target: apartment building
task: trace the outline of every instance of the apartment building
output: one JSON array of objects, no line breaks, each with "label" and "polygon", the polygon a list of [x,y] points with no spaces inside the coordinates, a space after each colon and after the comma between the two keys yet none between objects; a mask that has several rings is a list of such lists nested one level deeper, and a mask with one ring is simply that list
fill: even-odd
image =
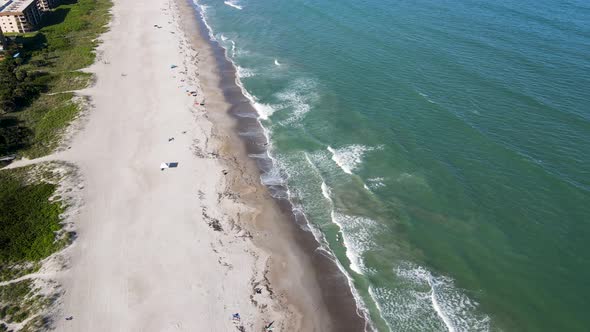
[{"label": "apartment building", "polygon": [[48,11],[58,6],[59,5],[59,1],[57,0],[37,0],[37,7],[42,11]]},{"label": "apartment building", "polygon": [[39,6],[36,0],[0,0],[0,28],[6,33],[23,33],[32,31],[40,24],[42,12],[39,10]]}]

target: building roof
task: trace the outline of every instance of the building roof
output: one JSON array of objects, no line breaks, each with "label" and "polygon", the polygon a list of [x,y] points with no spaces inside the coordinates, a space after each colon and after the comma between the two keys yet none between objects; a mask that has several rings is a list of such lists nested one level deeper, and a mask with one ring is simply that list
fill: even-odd
[{"label": "building roof", "polygon": [[0,0],[0,12],[21,12],[31,5],[31,3],[35,2],[37,0]]}]

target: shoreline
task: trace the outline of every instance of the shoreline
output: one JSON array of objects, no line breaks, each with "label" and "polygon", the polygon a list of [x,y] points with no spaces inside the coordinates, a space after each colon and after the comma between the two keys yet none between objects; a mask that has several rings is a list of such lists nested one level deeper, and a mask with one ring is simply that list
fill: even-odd
[{"label": "shoreline", "polygon": [[[226,122],[229,115],[235,124],[230,128],[224,128],[228,140],[233,147],[232,152],[239,152],[241,161],[248,160],[245,167],[249,173],[256,176],[258,183],[266,193],[264,200],[271,200],[268,204],[277,206],[280,214],[282,221],[281,225],[271,225],[276,223],[267,223],[264,228],[272,227],[282,233],[289,232],[305,257],[299,257],[306,260],[312,270],[310,278],[318,284],[319,298],[314,300],[324,302],[331,322],[331,331],[370,331],[374,329],[366,312],[361,309],[352,288],[351,282],[338,265],[333,254],[325,251],[309,229],[309,223],[304,215],[294,213],[292,204],[288,198],[288,188],[283,185],[262,184],[260,176],[269,171],[274,165],[266,147],[268,145],[266,133],[258,120],[258,114],[238,84],[235,66],[226,56],[226,50],[216,41],[210,38],[210,29],[204,21],[196,4],[189,0],[174,0],[183,8],[179,11],[185,32],[196,32],[198,38],[193,38],[193,42],[201,45],[206,44],[209,48],[209,56],[214,58],[218,73],[218,86],[223,92],[226,102],[231,106],[226,114],[217,114],[212,121],[216,127],[221,122]],[[274,254],[281,248],[263,243],[254,238],[255,244]],[[296,296],[296,289],[287,290],[289,300]],[[271,272],[275,272],[277,276],[281,273],[280,268],[271,266]],[[308,318],[310,313],[317,315],[317,308],[305,315]],[[249,204],[257,204],[250,201]]]},{"label": "shoreline", "polygon": [[[43,262],[44,272],[56,286],[54,303],[44,314],[51,329],[61,331],[147,330],[266,331],[269,324],[277,331],[361,331],[374,330],[365,312],[358,308],[350,282],[330,253],[324,250],[311,232],[304,216],[295,214],[284,186],[265,186],[260,176],[273,165],[270,158],[252,158],[251,154],[266,155],[267,141],[254,109],[237,83],[235,67],[225,56],[225,50],[211,41],[195,7],[186,0],[149,1],[142,7],[116,0],[112,5],[107,31],[100,36],[94,64],[83,70],[93,75],[93,85],[72,93],[86,102],[80,114],[65,130],[57,150],[43,158],[17,160],[10,168],[53,162],[69,164],[75,170],[77,184],[67,196],[78,203],[67,210],[63,221],[76,240],[53,256],[59,258],[60,264],[52,264],[53,258]],[[173,161],[177,167],[166,169],[158,165]],[[32,274],[25,277],[36,281],[38,275]],[[256,135],[245,138],[243,132]]]}]

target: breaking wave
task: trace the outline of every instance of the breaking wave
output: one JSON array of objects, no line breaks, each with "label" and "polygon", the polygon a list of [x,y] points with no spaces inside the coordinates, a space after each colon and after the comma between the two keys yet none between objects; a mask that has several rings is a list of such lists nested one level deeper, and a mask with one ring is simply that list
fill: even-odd
[{"label": "breaking wave", "polygon": [[353,171],[361,164],[364,154],[369,151],[373,150],[373,148],[361,145],[350,145],[342,148],[335,149],[330,146],[327,147],[328,151],[332,154],[332,159],[345,173],[349,174],[353,174]]},{"label": "breaking wave", "polygon": [[352,216],[332,211],[331,216],[334,223],[340,228],[342,236],[342,240],[346,248],[346,255],[350,263],[350,269],[359,274],[363,274],[366,270],[366,268],[362,258],[363,253],[371,248],[373,242],[371,229],[375,229],[377,227],[376,222],[368,218],[357,216]]},{"label": "breaking wave", "polygon": [[320,186],[322,195],[327,201],[329,206],[331,222],[339,227],[342,238],[342,243],[346,250],[346,255],[350,263],[349,268],[353,271],[359,274],[363,274],[366,269],[362,257],[363,253],[370,249],[373,243],[372,239],[371,232],[375,230],[377,225],[375,221],[365,217],[347,215],[336,210],[332,196],[332,190],[327,184],[308,154],[306,152],[305,156],[307,161],[316,172],[322,181]]},{"label": "breaking wave", "polygon": [[289,88],[277,94],[276,96],[281,102],[281,108],[290,110],[289,117],[280,123],[284,125],[289,125],[298,122],[304,118],[307,113],[311,110],[311,104],[317,101],[318,97],[316,92],[315,92],[317,85],[315,81],[311,79],[296,79],[290,86]]},{"label": "breaking wave", "polygon": [[246,68],[240,66],[236,66],[236,71],[237,75],[241,78],[247,78],[251,77],[255,75],[255,73],[252,69]]},{"label": "breaking wave", "polygon": [[231,7],[236,9],[241,10],[244,8],[236,3],[238,2],[236,1],[224,1],[224,4]]},{"label": "breaking wave", "polygon": [[275,110],[272,105],[256,102],[254,102],[253,105],[257,112],[261,120],[268,120],[271,115],[275,112]]},{"label": "breaking wave", "polygon": [[203,23],[207,28],[208,32],[208,35],[211,40],[216,41],[216,39],[213,33],[213,30],[209,24],[206,18],[206,13],[209,7],[208,6],[199,4],[197,0],[193,0],[193,4],[199,8],[200,17]]}]

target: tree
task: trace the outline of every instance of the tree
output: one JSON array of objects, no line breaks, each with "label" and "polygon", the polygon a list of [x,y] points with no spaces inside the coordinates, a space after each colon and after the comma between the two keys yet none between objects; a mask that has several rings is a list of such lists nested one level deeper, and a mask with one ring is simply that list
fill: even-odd
[{"label": "tree", "polygon": [[32,76],[25,70],[20,67],[15,59],[9,58],[0,62],[0,113],[4,114],[16,111],[31,101],[40,91],[40,87],[35,84]]}]

